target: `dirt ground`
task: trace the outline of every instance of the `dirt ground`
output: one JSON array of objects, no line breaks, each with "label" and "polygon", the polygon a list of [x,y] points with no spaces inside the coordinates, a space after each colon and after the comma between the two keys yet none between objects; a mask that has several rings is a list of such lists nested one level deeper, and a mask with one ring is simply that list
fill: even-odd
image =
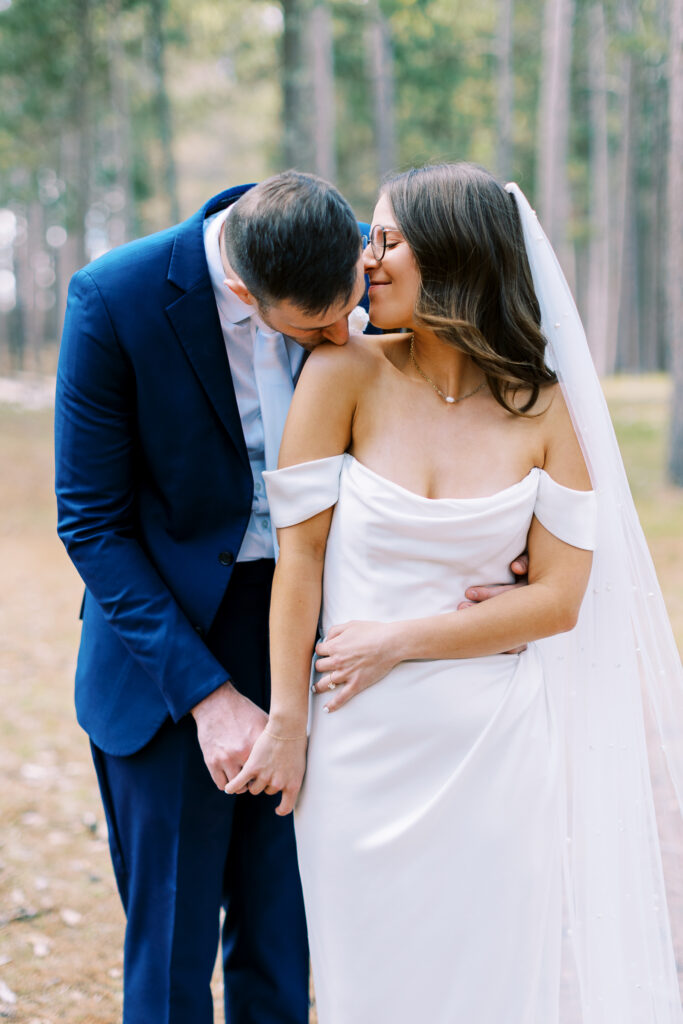
[{"label": "dirt ground", "polygon": [[[72,681],[79,630],[77,615],[83,589],[54,532],[55,512],[52,485],[51,411],[38,405],[26,410],[0,403],[0,698],[4,709],[0,729],[0,1018],[27,1024],[116,1024],[120,1019],[123,921],[108,856],[105,830],[86,738],[75,723],[72,707]],[[616,381],[610,393],[637,499],[681,647],[683,643],[683,496],[663,484],[663,445],[667,384],[662,377],[625,385]],[[216,978],[216,1003],[220,1005],[220,980]]]}]

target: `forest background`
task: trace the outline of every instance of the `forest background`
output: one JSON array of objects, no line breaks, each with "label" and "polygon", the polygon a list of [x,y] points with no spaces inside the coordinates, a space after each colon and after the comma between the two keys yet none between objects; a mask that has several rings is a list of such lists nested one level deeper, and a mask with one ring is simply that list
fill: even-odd
[{"label": "forest background", "polygon": [[[334,179],[362,219],[370,219],[379,183],[389,172],[433,160],[472,159],[519,183],[535,205],[570,278],[605,388],[634,494],[679,641],[683,644],[683,98],[683,0],[196,0],[0,0],[0,700],[0,778],[0,1019],[26,1024],[110,1024],[120,1018],[123,918],[108,858],[106,832],[86,738],[74,721],[71,695],[82,585],[55,535],[50,403],[68,281],[75,269],[114,246],[188,216],[219,190],[295,166]],[[664,857],[680,872],[680,848],[664,843]],[[221,1018],[221,978],[213,979],[217,1021]],[[683,917],[682,879],[670,912]]]},{"label": "forest background", "polygon": [[683,484],[683,0],[376,0],[103,0],[0,0],[0,369],[53,369],[69,277],[78,266],[132,237],[158,229],[188,215],[220,189],[294,166],[315,171],[337,183],[362,218],[369,219],[379,183],[390,171],[432,160],[471,159],[520,184],[535,204],[575,291],[599,373],[673,370],[676,383],[670,462],[672,480]]}]

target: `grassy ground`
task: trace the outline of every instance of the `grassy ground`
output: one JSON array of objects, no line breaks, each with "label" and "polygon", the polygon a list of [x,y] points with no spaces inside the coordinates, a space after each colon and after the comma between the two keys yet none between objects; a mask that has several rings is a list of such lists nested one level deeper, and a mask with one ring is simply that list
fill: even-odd
[{"label": "grassy ground", "polygon": [[[0,727],[0,822],[0,1017],[25,1024],[115,1024],[120,1018],[123,920],[110,867],[101,812],[86,739],[74,722],[71,691],[78,632],[77,615],[82,587],[54,534],[54,501],[52,494],[51,414],[46,411],[25,412],[0,404],[0,697],[4,710]],[[664,452],[668,383],[664,377],[611,380],[607,390],[636,498],[680,644],[683,648],[683,494],[664,483]]]}]

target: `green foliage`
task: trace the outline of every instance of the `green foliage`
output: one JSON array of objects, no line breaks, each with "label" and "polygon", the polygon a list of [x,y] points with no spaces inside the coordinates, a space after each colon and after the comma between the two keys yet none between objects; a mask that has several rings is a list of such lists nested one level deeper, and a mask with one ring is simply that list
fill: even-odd
[{"label": "green foliage", "polygon": [[[36,201],[46,210],[47,223],[63,223],[76,233],[84,231],[85,203],[100,203],[105,210],[116,190],[125,192],[127,234],[149,231],[168,224],[171,209],[159,98],[164,89],[169,99],[180,207],[185,215],[226,184],[258,179],[281,168],[283,6],[276,0],[62,0],[12,0],[0,13],[0,205],[23,210]],[[371,214],[379,182],[372,65],[368,39],[371,23],[382,16],[391,39],[397,170],[426,161],[468,159],[493,167],[497,142],[497,29],[501,0],[315,0],[326,5],[332,15],[338,184],[363,217]],[[638,245],[661,249],[664,150],[666,146],[666,75],[667,27],[661,0],[604,0],[607,28],[608,127],[614,194],[621,169],[618,162],[624,131],[624,81],[629,61],[633,78],[630,126],[635,141],[632,187]],[[545,0],[515,0],[511,59],[513,76],[512,175],[533,199],[535,192],[538,110]],[[590,0],[576,0],[572,48],[571,116],[568,173],[573,200],[569,232],[581,264],[595,228],[589,221],[590,81],[588,65]],[[661,284],[650,259],[640,257],[636,277],[642,295],[643,331],[653,319]],[[153,47],[158,43],[164,52],[166,83],[157,81]],[[160,4],[163,19],[160,41],[151,29]],[[659,338],[656,359],[661,366],[664,345]]]}]

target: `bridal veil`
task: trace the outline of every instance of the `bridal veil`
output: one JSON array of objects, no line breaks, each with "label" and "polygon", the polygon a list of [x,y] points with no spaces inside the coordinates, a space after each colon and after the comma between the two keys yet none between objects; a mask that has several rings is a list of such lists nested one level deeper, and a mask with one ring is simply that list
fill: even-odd
[{"label": "bridal veil", "polygon": [[505,186],[516,202],[548,346],[548,362],[557,373],[598,496],[598,539],[590,582],[576,630],[539,643],[547,674],[564,717],[566,742],[566,836],[564,856],[565,910],[563,929],[563,980],[561,1021],[565,1024],[683,1024],[676,958],[683,959],[683,895],[680,878],[683,856],[683,670],[648,548],[634,506],[610,417],[571,293],[555,255],[531,207],[515,183]]}]

